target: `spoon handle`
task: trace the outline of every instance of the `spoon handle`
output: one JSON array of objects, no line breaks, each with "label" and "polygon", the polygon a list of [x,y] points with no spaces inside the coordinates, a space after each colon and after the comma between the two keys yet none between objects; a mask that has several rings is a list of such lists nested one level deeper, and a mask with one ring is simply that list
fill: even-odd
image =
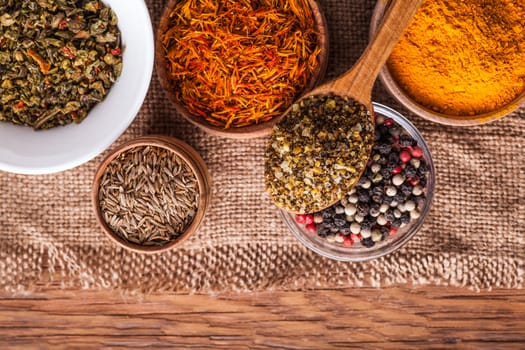
[{"label": "spoon handle", "polygon": [[373,85],[380,71],[386,62],[391,52],[404,32],[423,0],[391,0],[390,5],[375,36],[368,45],[360,58],[352,68],[339,78],[333,81],[332,88],[336,91],[352,91],[352,95],[359,101],[370,101]]}]

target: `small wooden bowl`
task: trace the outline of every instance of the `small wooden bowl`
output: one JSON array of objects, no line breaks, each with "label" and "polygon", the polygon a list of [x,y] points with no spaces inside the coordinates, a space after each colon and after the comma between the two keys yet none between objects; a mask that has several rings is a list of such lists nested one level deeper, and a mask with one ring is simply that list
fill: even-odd
[{"label": "small wooden bowl", "polygon": [[[138,138],[121,145],[106,156],[99,166],[95,174],[92,189],[92,202],[97,221],[107,236],[118,245],[133,252],[142,253],[155,253],[164,252],[179,246],[198,229],[203,220],[211,199],[211,179],[206,166],[200,155],[189,145],[175,138],[162,135],[152,135]],[[199,193],[199,200],[196,214],[192,221],[186,229],[174,239],[163,245],[157,246],[149,246],[134,244],[123,239],[110,228],[104,219],[99,203],[99,190],[101,179],[109,163],[121,154],[131,149],[145,146],[154,146],[169,150],[174,153],[186,162],[193,172],[197,180]]]},{"label": "small wooden bowl", "polygon": [[[525,91],[508,104],[504,105],[493,111],[481,114],[473,115],[450,115],[437,112],[422,105],[410,97],[400,86],[390,73],[386,64],[381,71],[379,77],[388,92],[404,106],[413,113],[431,121],[446,125],[457,126],[470,126],[483,124],[494,121],[503,117],[518,109],[521,105],[525,104]],[[370,32],[370,38],[374,35],[388,7],[389,1],[378,1],[375,7],[371,21]]]},{"label": "small wooden bowl", "polygon": [[[209,124],[206,120],[201,117],[193,115],[182,105],[177,102],[168,81],[163,47],[160,38],[162,33],[166,31],[168,27],[169,16],[173,9],[180,0],[170,0],[166,6],[161,17],[155,40],[155,67],[159,81],[167,96],[173,103],[176,109],[185,119],[212,135],[236,139],[248,139],[266,136],[270,133],[278,118],[274,118],[269,121],[244,127],[232,127],[227,129]],[[321,50],[318,56],[318,66],[309,83],[299,97],[311,90],[323,80],[326,71],[328,59],[328,34],[326,20],[317,3],[315,0],[308,0],[312,10],[318,35],[317,36],[318,44]]]}]

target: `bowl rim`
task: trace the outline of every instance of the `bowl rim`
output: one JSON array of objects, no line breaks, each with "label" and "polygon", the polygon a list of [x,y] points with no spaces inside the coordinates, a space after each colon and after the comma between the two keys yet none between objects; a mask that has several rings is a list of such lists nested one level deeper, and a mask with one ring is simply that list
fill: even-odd
[{"label": "bowl rim", "polygon": [[[167,30],[167,21],[171,12],[175,6],[180,0],[170,0],[165,7],[160,18],[155,37],[155,67],[157,78],[165,94],[174,106],[176,110],[183,118],[211,135],[235,139],[247,139],[263,137],[269,135],[273,126],[278,122],[279,116],[269,121],[248,126],[231,128],[225,129],[225,128],[212,125],[200,117],[195,116],[188,112],[186,108],[177,102],[167,81],[163,47],[160,38],[162,33]],[[296,99],[300,99],[303,95],[310,91],[324,79],[328,64],[328,57],[329,39],[327,21],[316,0],[307,0],[312,10],[316,26],[318,31],[317,38],[321,51],[317,58],[319,64],[317,69],[311,78],[309,83],[302,92]]]},{"label": "bowl rim", "polygon": [[[190,146],[186,143],[176,138],[164,135],[148,135],[139,137],[124,143],[111,151],[102,161],[99,165],[94,175],[91,189],[92,195],[92,206],[98,223],[107,237],[119,246],[134,252],[150,254],[165,252],[181,245],[185,242],[187,238],[194,234],[203,222],[206,213],[211,201],[211,179],[205,163],[201,156]],[[189,165],[197,180],[199,192],[199,201],[197,211],[191,223],[181,234],[171,241],[161,246],[144,246],[126,241],[116,234],[108,225],[104,219],[99,204],[99,190],[101,178],[110,162],[123,153],[133,148],[151,146],[163,148],[176,154]]]},{"label": "bowl rim", "polygon": [[[405,107],[413,113],[425,119],[445,125],[454,126],[471,126],[480,125],[492,122],[502,118],[510,114],[518,109],[525,104],[525,89],[514,99],[508,103],[492,111],[474,115],[449,115],[435,111],[417,102],[406,93],[395,80],[389,70],[386,63],[379,73],[379,78],[382,83],[391,96],[392,96]],[[369,31],[369,38],[373,37],[384,14],[389,6],[390,2],[386,1],[377,1],[371,19]]]},{"label": "bowl rim", "polygon": [[323,245],[331,248],[330,250],[322,248],[314,242],[321,240],[317,235],[310,235],[299,229],[294,219],[294,214],[279,208],[279,212],[283,220],[296,239],[309,249],[324,257],[339,261],[350,262],[363,262],[379,258],[394,252],[403,247],[421,228],[431,209],[436,186],[436,175],[434,163],[430,150],[422,135],[419,131],[407,118],[397,111],[390,107],[376,102],[372,102],[374,113],[388,118],[392,118],[412,135],[416,135],[421,141],[420,147],[423,149],[423,153],[429,167],[429,177],[426,188],[427,200],[419,218],[409,230],[396,237],[389,245],[376,250],[368,250],[371,248],[366,248],[359,252],[344,253],[343,249],[352,249],[329,244],[328,242],[323,242]]}]

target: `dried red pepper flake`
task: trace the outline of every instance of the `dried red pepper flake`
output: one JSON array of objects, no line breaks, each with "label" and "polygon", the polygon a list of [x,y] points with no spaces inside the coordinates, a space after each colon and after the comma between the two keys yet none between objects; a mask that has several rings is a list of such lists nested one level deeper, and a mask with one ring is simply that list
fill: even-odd
[{"label": "dried red pepper flake", "polygon": [[69,47],[65,46],[60,50],[65,54],[65,56],[71,59],[75,58],[75,55]]}]

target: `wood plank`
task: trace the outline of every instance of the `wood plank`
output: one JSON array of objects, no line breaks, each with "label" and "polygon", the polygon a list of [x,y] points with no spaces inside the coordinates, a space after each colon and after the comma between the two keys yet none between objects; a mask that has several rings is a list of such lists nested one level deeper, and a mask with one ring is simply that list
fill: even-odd
[{"label": "wood plank", "polygon": [[454,347],[465,348],[525,348],[525,290],[500,290],[478,293],[455,288],[437,287],[412,288],[394,287],[380,289],[369,288],[296,292],[268,292],[244,294],[194,295],[168,294],[134,296],[112,291],[55,291],[23,296],[0,295],[0,348],[19,349],[31,347],[60,349],[83,348],[160,348],[175,347],[181,349],[209,348],[216,349],[327,349],[362,348],[410,349]]}]

